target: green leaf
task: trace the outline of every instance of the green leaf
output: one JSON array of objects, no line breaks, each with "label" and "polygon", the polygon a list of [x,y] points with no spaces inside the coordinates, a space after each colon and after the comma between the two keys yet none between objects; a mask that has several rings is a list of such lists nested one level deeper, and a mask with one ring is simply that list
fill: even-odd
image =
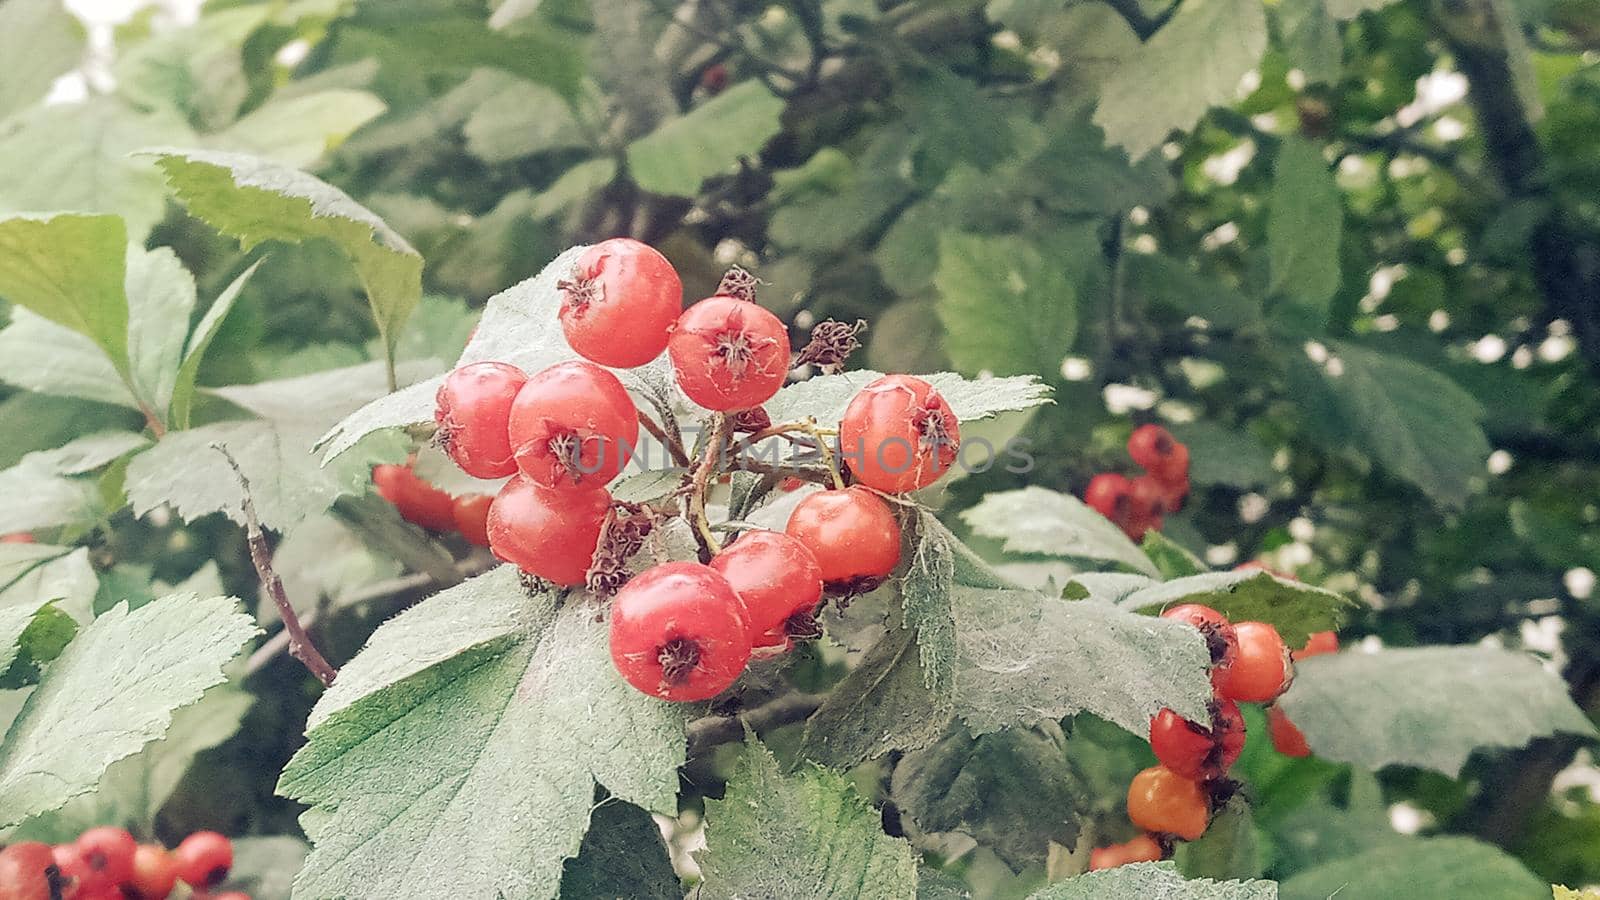
[{"label": "green leaf", "polygon": [[861,797],[841,774],[810,765],[793,775],[784,776],[771,752],[751,738],[730,777],[724,800],[706,800],[706,849],[695,855],[704,879],[696,894],[704,900],[746,897],[844,897],[878,900],[914,898],[917,878],[916,857],[908,843],[883,834],[880,814]]},{"label": "green leaf", "polygon": [[649,813],[629,803],[607,799],[595,807],[578,855],[565,861],[559,896],[563,900],[615,900],[620,897],[635,900],[683,900],[683,889],[673,867],[660,830]]},{"label": "green leaf", "polygon": [[655,812],[676,813],[677,768],[684,760],[683,716],[674,706],[634,691],[617,676],[607,649],[607,630],[586,601],[567,602],[548,592],[525,593],[514,567],[505,565],[427,600],[380,627],[311,713],[307,745],[289,763],[278,786],[281,793],[312,807],[301,820],[315,847],[296,882],[296,895],[397,900],[435,898],[442,883],[461,896],[555,897],[565,858],[576,855],[590,817],[597,781],[618,798]]},{"label": "green leaf", "polygon": [[1224,426],[1207,420],[1171,426],[1173,436],[1189,446],[1191,462],[1190,478],[1193,483],[1204,485],[1220,484],[1245,489],[1270,484],[1277,476],[1272,464],[1272,454],[1244,428]]},{"label": "green leaf", "polygon": [[[1121,146],[1107,146],[1104,133],[1088,119],[1087,111],[1075,107],[1047,122],[1048,138],[1041,150],[1022,168],[1022,188],[1036,195],[1039,201],[1051,209],[1078,214],[1116,215],[1134,206],[1157,206],[1174,192],[1175,184],[1162,160],[1148,156],[1134,166]],[[1074,7],[1080,13],[1090,12],[1082,7]],[[1096,47],[1095,56],[1105,51]]]},{"label": "green leaf", "polygon": [[138,834],[153,833],[157,815],[201,751],[217,746],[234,734],[254,699],[237,685],[223,684],[207,690],[200,700],[176,711],[164,737],[146,745],[138,752],[111,764],[90,793],[77,796],[60,809],[35,817],[21,826],[13,837],[56,843],[68,842],[90,827],[111,824],[126,827]]},{"label": "green leaf", "polygon": [[1348,652],[1310,658],[1298,663],[1295,683],[1280,702],[1318,757],[1375,769],[1399,763],[1437,771],[1454,778],[1476,748],[1518,748],[1534,738],[1563,731],[1594,738],[1597,730],[1571,700],[1565,682],[1527,654],[1478,646],[1438,646],[1365,653]]},{"label": "green leaf", "polygon": [[1272,624],[1291,648],[1302,647],[1311,632],[1339,629],[1357,604],[1343,595],[1258,570],[1247,569],[1225,572],[1210,572],[1176,579],[1136,591],[1117,603],[1123,609],[1154,615],[1177,604],[1194,603],[1212,607],[1232,621],[1258,621]]},{"label": "green leaf", "polygon": [[1489,444],[1479,424],[1483,409],[1473,397],[1441,373],[1411,360],[1343,342],[1330,345],[1331,355],[1323,365],[1302,364],[1301,371],[1313,368],[1320,377],[1306,389],[1319,391],[1332,401],[1333,421],[1317,423],[1320,429],[1341,440],[1352,440],[1396,476],[1413,483],[1437,501],[1458,508],[1484,483]]},{"label": "green leaf", "polygon": [[1158,572],[1151,560],[1110,521],[1071,495],[1034,486],[1021,489],[988,494],[978,504],[962,513],[961,518],[977,534],[1004,540],[1004,550],[1013,553],[1033,553],[1120,563],[1137,572],[1154,575]]},{"label": "green leaf", "polygon": [[1123,58],[1103,84],[1093,121],[1103,128],[1109,140],[1125,147],[1136,160],[1161,143],[1172,129],[1189,130],[1211,106],[1227,104],[1235,98],[1242,77],[1259,63],[1267,44],[1267,26],[1262,4],[1253,0],[1197,0],[1181,4],[1170,20],[1135,52]]},{"label": "green leaf", "polygon": [[779,129],[784,103],[758,81],[750,80],[736,85],[680,117],[671,119],[628,147],[626,156],[630,175],[641,188],[652,192],[680,196],[694,196],[705,179],[732,169],[740,159],[754,156]]},{"label": "green leaf", "polygon": [[234,864],[230,874],[229,884],[245,891],[258,900],[289,900],[294,875],[300,870],[309,851],[308,845],[297,837],[278,835],[233,838]]},{"label": "green leaf", "polygon": [[626,476],[612,486],[610,492],[615,502],[644,503],[659,500],[667,496],[683,486],[687,470],[679,467],[671,467],[663,469],[653,469]]},{"label": "green leaf", "polygon": [[[1199,316],[1218,328],[1234,329],[1248,327],[1261,320],[1261,302],[1259,298],[1210,276],[1196,271],[1185,261],[1159,253],[1126,253],[1123,258],[1127,291],[1147,303],[1164,306],[1185,316]],[[1192,458],[1197,465],[1204,458],[1195,453]]]},{"label": "green leaf", "polygon": [[[488,299],[477,331],[456,365],[486,360],[510,363],[531,373],[576,356],[566,343],[556,316],[561,301],[557,283],[568,277],[585,246],[572,247],[550,262],[540,273]],[[372,401],[342,420],[317,441],[325,464],[374,431],[432,423],[438,389],[443,379],[442,375]]]},{"label": "green leaf", "polygon": [[1281,885],[1283,900],[1321,900],[1334,895],[1376,900],[1497,900],[1547,900],[1552,895],[1550,885],[1534,876],[1515,859],[1489,844],[1461,837],[1443,837],[1383,846],[1296,874]]},{"label": "green leaf", "polygon": [[201,150],[151,151],[176,195],[192,214],[240,241],[246,250],[268,240],[297,244],[317,237],[330,241],[350,260],[359,275],[391,359],[401,328],[421,297],[422,258],[404,238],[344,192],[308,174],[269,161],[245,155]]},{"label": "green leaf", "polygon": [[144,159],[129,157],[135,150],[158,143],[188,142],[193,134],[186,121],[167,108],[141,113],[112,97],[98,97],[83,103],[40,106],[0,123],[0,171],[27,174],[0,179],[0,213],[53,210],[119,215],[125,220],[128,239],[140,244],[167,209],[161,175]]},{"label": "green leaf", "polygon": [[1012,729],[974,739],[958,726],[935,746],[906,754],[894,767],[890,792],[898,809],[923,833],[963,833],[994,852],[1014,870],[1045,865],[1051,841],[1070,847],[1076,842],[1082,798],[1072,766],[1068,763],[1066,742],[1058,723],[1048,722],[1031,729]]},{"label": "green leaf", "polygon": [[1152,530],[1147,532],[1140,546],[1145,554],[1157,568],[1163,578],[1176,578],[1205,573],[1211,569],[1206,564],[1191,552],[1159,531]]},{"label": "green leaf", "polygon": [[259,265],[259,260],[243,271],[219,294],[190,335],[174,383],[169,416],[172,427],[183,429],[189,425],[197,377],[207,349],[230,311],[242,290]]},{"label": "green leaf", "polygon": [[1364,12],[1380,10],[1396,0],[1323,0],[1329,14],[1335,19],[1341,21],[1352,19]]},{"label": "green leaf", "polygon": [[1030,591],[958,587],[952,594],[959,652],[955,684],[957,712],[977,736],[1005,728],[1061,718],[1086,710],[1138,734],[1146,732],[1151,717],[1166,707],[1194,721],[1202,717],[1210,698],[1209,655],[1198,632],[1178,622],[1140,617],[1095,599],[1069,601]]},{"label": "green leaf", "polygon": [[312,166],[361,126],[383,114],[387,107],[380,98],[364,90],[334,89],[293,96],[277,96],[205,141],[218,149],[251,154],[290,167],[299,168]]},{"label": "green leaf", "polygon": [[72,615],[79,623],[87,623],[92,618],[91,605],[96,594],[98,580],[87,549],[37,544],[0,544],[0,609],[20,605],[35,611],[46,602],[59,601],[58,606]]},{"label": "green leaf", "polygon": [[1310,313],[1318,325],[1326,321],[1328,304],[1340,284],[1340,245],[1343,212],[1340,192],[1317,144],[1291,137],[1280,145],[1275,165],[1273,186],[1269,209],[1267,245],[1270,265],[1269,291],[1286,296],[1293,303]]},{"label": "green leaf", "polygon": [[0,689],[17,689],[36,680],[43,665],[57,658],[76,633],[76,623],[70,615],[53,604],[48,603],[32,611],[25,606],[0,607]]},{"label": "green leaf", "polygon": [[58,808],[73,797],[91,789],[109,765],[164,734],[175,710],[198,699],[206,688],[223,680],[221,667],[255,631],[248,618],[237,611],[233,598],[216,597],[203,600],[191,594],[174,594],[130,612],[123,606],[115,607],[89,625],[52,664],[0,745],[0,827],[10,826],[30,816]]},{"label": "green leaf", "polygon": [[493,165],[552,150],[583,148],[589,145],[566,100],[549,87],[507,76],[504,86],[474,110],[463,126],[469,152],[484,162]]},{"label": "green leaf", "polygon": [[19,307],[11,309],[12,324],[0,330],[0,381],[27,390],[63,397],[80,398],[137,410],[138,402],[103,351],[90,338]]},{"label": "green leaf", "polygon": [[163,247],[150,252],[130,245],[126,261],[127,345],[131,363],[131,381],[142,402],[158,416],[164,415],[173,395],[191,317],[196,300],[196,288],[193,278],[171,250]]},{"label": "green leaf", "polygon": [[1202,837],[1196,841],[1178,843],[1175,859],[1186,878],[1258,878],[1262,873],[1261,854],[1249,805],[1241,795],[1234,795],[1215,816]]},{"label": "green leaf", "polygon": [[84,52],[83,28],[58,0],[7,0],[0,4],[0,58],[18,62],[9,66],[0,82],[0,118],[43,98],[55,79],[78,64]]},{"label": "green leaf", "polygon": [[900,581],[902,600],[902,626],[916,632],[925,685],[937,695],[947,695],[952,688],[956,650],[955,626],[950,598],[956,583],[956,554],[959,541],[928,511],[919,509],[914,529],[908,538],[911,545],[906,571]]},{"label": "green leaf", "polygon": [[1172,862],[1136,863],[1085,874],[1055,884],[1029,895],[1029,900],[1174,900],[1278,900],[1278,885],[1269,881],[1232,881],[1218,882],[1205,879],[1187,880],[1180,876]]},{"label": "green leaf", "polygon": [[991,169],[1012,155],[1015,139],[1010,122],[1005,118],[1002,99],[986,95],[974,82],[942,67],[931,67],[899,80],[896,84],[896,99],[905,110],[906,119],[900,126],[916,137],[923,164],[935,172],[942,172],[959,163],[966,163],[980,170]]},{"label": "green leaf", "polygon": [[[1050,402],[1048,387],[1040,383],[1036,375],[969,379],[955,373],[941,372],[917,376],[927,382],[943,396],[959,420],[963,422],[989,418],[1001,412],[1033,408]],[[835,423],[841,420],[850,402],[861,389],[883,375],[879,371],[855,370],[835,375],[818,376],[783,388],[764,406],[774,422],[794,421],[809,416],[824,424]]]},{"label": "green leaf", "polygon": [[803,758],[837,769],[847,769],[895,750],[913,750],[933,744],[942,735],[954,712],[954,693],[935,694],[927,686],[915,632],[908,629],[891,627],[887,634],[872,645],[846,677],[829,692],[820,707],[806,722],[799,753]]},{"label": "green leaf", "polygon": [[[53,449],[78,437],[105,430],[134,430],[142,420],[137,414],[117,406],[23,390],[14,392],[0,402],[0,467],[11,467],[30,452]],[[20,311],[21,315],[58,333],[82,342],[87,354],[100,360],[105,371],[109,372],[109,365],[88,340],[24,311]],[[28,345],[17,345],[10,342],[7,328],[0,331],[0,381],[8,380],[12,350]],[[36,348],[59,352],[59,347],[40,348]],[[14,318],[20,314],[15,308],[10,312]]]},{"label": "green leaf", "polygon": [[1047,261],[1037,247],[1017,239],[946,233],[939,238],[939,267],[933,281],[939,292],[937,310],[946,335],[945,347],[954,365],[966,372],[990,371],[1005,375],[1056,371],[1075,339],[1077,328],[1077,292],[1056,261]]},{"label": "green leaf", "polygon": [[34,452],[25,456],[16,466],[0,471],[0,495],[8,499],[0,506],[0,535],[63,526],[86,526],[98,520],[104,511],[98,488],[93,479],[74,477],[94,471],[148,444],[144,436],[128,432],[104,432],[75,440],[55,450]]},{"label": "green leaf", "polygon": [[486,28],[478,8],[464,15],[451,11],[440,14],[408,4],[362,4],[357,18],[345,22],[352,34],[371,35],[383,46],[384,54],[399,64],[436,69],[475,69],[485,67],[497,69],[552,87],[567,97],[577,94],[584,72],[584,43],[571,31],[546,24],[514,33],[492,31]]},{"label": "green leaf", "polygon": [[1342,71],[1343,42],[1335,19],[1329,12],[1330,3],[1325,0],[1285,0],[1276,10],[1275,20],[1277,34],[1286,54],[1293,65],[1304,73],[1308,82],[1337,83]]},{"label": "green leaf", "polygon": [[105,215],[58,214],[44,218],[18,217],[0,220],[0,297],[90,338],[121,373],[128,372],[128,305],[124,289],[127,232],[120,217]]}]

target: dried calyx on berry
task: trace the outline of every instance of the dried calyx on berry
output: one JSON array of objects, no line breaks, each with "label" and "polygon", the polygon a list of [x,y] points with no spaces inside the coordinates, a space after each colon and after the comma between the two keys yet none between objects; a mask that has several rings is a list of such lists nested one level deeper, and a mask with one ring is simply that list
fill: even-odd
[{"label": "dried calyx on berry", "polygon": [[585,579],[586,587],[600,597],[608,597],[616,593],[628,579],[629,575],[626,564],[641,548],[654,527],[654,518],[647,509],[636,504],[618,502],[613,504],[602,527],[598,543]]},{"label": "dried calyx on berry", "polygon": [[838,371],[853,352],[863,346],[857,337],[868,328],[865,320],[858,319],[853,325],[827,319],[813,327],[809,342],[797,353],[793,362],[794,367],[805,365],[816,365],[824,374],[832,374]]}]

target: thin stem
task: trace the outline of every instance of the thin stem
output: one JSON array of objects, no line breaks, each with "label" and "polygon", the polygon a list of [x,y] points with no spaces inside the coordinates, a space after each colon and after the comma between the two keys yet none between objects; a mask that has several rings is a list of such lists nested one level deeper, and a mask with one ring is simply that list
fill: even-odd
[{"label": "thin stem", "polygon": [[222,454],[238,478],[241,489],[241,508],[246,521],[246,533],[251,559],[263,587],[274,602],[288,634],[288,653],[302,662],[325,687],[333,684],[338,671],[329,664],[312,642],[287,596],[280,577],[274,571],[268,546],[251,499],[249,484],[233,455],[220,443],[212,442],[211,448]]},{"label": "thin stem", "polygon": [[817,427],[814,419],[808,418],[803,424],[802,431],[811,436],[836,489],[844,489],[845,485],[826,437],[830,435],[836,435],[837,431],[830,429],[822,429]]},{"label": "thin stem", "polygon": [[703,755],[717,746],[743,739],[746,728],[759,734],[786,725],[806,720],[820,706],[825,696],[818,694],[794,693],[782,696],[738,715],[728,716],[707,716],[690,722],[687,729],[688,744],[687,755],[691,759]]},{"label": "thin stem", "polygon": [[642,411],[638,411],[638,419],[641,427],[664,446],[670,454],[677,465],[686,468],[691,464],[688,455],[680,441],[668,435],[664,429]]},{"label": "thin stem", "polygon": [[730,419],[721,413],[714,415],[711,432],[703,450],[701,458],[693,470],[688,495],[688,501],[690,517],[696,528],[696,533],[704,551],[710,556],[720,551],[721,545],[709,523],[705,511],[706,495],[711,477],[714,473],[730,432]]}]

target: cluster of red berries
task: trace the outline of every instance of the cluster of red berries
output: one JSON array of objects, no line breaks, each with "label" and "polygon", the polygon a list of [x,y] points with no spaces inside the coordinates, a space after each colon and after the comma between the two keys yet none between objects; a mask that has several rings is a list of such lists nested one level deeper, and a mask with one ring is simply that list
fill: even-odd
[{"label": "cluster of red berries", "polygon": [[1176,840],[1193,841],[1205,833],[1213,813],[1236,789],[1225,776],[1244,748],[1246,733],[1239,702],[1269,703],[1285,692],[1293,678],[1292,657],[1274,626],[1259,622],[1232,622],[1211,607],[1188,603],[1162,612],[1163,617],[1186,622],[1202,633],[1212,657],[1211,680],[1215,696],[1210,704],[1210,722],[1189,722],[1170,709],[1161,710],[1151,721],[1149,742],[1159,764],[1139,772],[1131,782],[1127,797],[1127,812],[1132,823],[1147,833],[1127,843],[1098,848],[1091,855],[1091,870],[1162,858]]},{"label": "cluster of red berries", "polygon": [[428,530],[439,532],[458,531],[468,542],[481,546],[488,546],[486,525],[489,508],[493,498],[485,494],[469,494],[454,496],[438,488],[416,474],[412,462],[404,464],[386,464],[373,467],[372,480],[379,495],[393,504],[404,519]]},{"label": "cluster of red berries", "polygon": [[1091,480],[1085,492],[1085,503],[1118,525],[1131,540],[1140,541],[1148,530],[1161,530],[1164,514],[1179,511],[1189,492],[1189,451],[1186,445],[1177,441],[1164,427],[1148,423],[1134,430],[1127,443],[1127,450],[1133,461],[1145,470],[1146,474],[1130,479],[1118,473],[1100,473]]},{"label": "cluster of red berries", "polygon": [[[638,548],[655,514],[632,504],[614,503],[606,488],[633,456],[643,415],[610,369],[642,366],[666,352],[678,387],[694,404],[719,415],[708,451],[676,496],[692,495],[708,483],[720,438],[741,430],[756,440],[780,434],[761,407],[784,384],[792,368],[817,356],[792,354],[787,327],[753,300],[755,279],[741,269],[731,270],[714,295],[682,310],[682,282],[669,262],[648,245],[620,237],[588,248],[563,282],[559,320],[568,344],[584,359],[559,363],[531,376],[504,362],[474,362],[450,373],[437,393],[438,442],[466,473],[484,479],[511,477],[487,510],[487,542],[496,556],[561,587],[587,584],[601,594],[616,591],[610,610],[611,655],[624,678],[645,693],[672,700],[698,700],[717,695],[739,677],[752,653],[781,653],[794,637],[814,635],[823,592],[854,593],[879,584],[899,562],[901,529],[883,496],[925,488],[953,465],[959,442],[959,423],[942,397],[926,381],[905,375],[882,376],[858,392],[838,426],[839,443],[857,449],[849,470],[829,470],[836,487],[803,498],[782,531],[750,531],[722,549],[704,528],[702,562],[668,562],[628,579],[617,561]],[[803,423],[820,451],[824,438],[814,423]]]},{"label": "cluster of red berries", "polygon": [[234,859],[230,839],[213,831],[192,833],[170,852],[158,844],[138,844],[127,830],[115,827],[96,827],[83,832],[75,842],[53,846],[37,842],[16,843],[0,850],[0,900],[165,900],[181,881],[192,888],[191,900],[250,900],[244,892],[207,893],[227,879]]}]

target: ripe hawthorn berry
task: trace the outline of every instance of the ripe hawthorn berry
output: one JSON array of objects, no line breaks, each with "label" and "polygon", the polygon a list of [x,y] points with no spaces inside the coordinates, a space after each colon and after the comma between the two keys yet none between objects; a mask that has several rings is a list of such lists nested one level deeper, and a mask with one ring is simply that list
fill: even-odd
[{"label": "ripe hawthorn berry", "polygon": [[1167,512],[1176,512],[1182,509],[1184,502],[1189,494],[1191,486],[1188,478],[1185,477],[1177,480],[1165,481],[1159,481],[1162,493],[1161,500],[1162,508]]},{"label": "ripe hawthorn berry", "polygon": [[178,863],[171,853],[159,845],[138,845],[134,853],[132,874],[125,884],[125,889],[131,892],[137,900],[164,900],[174,888],[178,879]]},{"label": "ripe hawthorn berry", "polygon": [[3,535],[0,535],[0,543],[35,543],[36,539],[32,533],[28,532],[17,532]]},{"label": "ripe hawthorn berry", "polygon": [[623,368],[637,367],[656,358],[667,346],[669,331],[682,309],[682,284],[672,264],[654,248],[631,238],[613,238],[591,246],[580,256],[570,277],[558,284],[563,296],[558,316],[568,343],[580,356],[602,365]]},{"label": "ripe hawthorn berry", "polygon": [[62,879],[71,884],[76,890],[85,890],[103,885],[103,879],[89,869],[87,864],[78,851],[75,844],[68,843],[55,845],[51,848],[53,861]]},{"label": "ripe hawthorn berry", "polygon": [[869,590],[881,583],[898,563],[901,550],[900,528],[893,513],[883,499],[861,486],[852,486],[843,490],[821,490],[803,498],[791,513],[784,531],[811,550],[817,562],[825,587],[833,593],[857,593]]},{"label": "ripe hawthorn berry", "polygon": [[1182,604],[1163,611],[1161,617],[1184,622],[1199,630],[1206,641],[1212,662],[1212,682],[1215,687],[1221,680],[1221,672],[1231,665],[1238,652],[1238,641],[1234,627],[1223,615],[1214,609],[1200,604]]},{"label": "ripe hawthorn berry", "polygon": [[1227,700],[1217,701],[1216,708],[1213,713],[1212,732],[1217,739],[1216,759],[1218,768],[1224,773],[1232,767],[1242,753],[1246,742],[1246,728],[1243,716],[1236,703]]},{"label": "ripe hawthorn berry", "polygon": [[457,368],[448,375],[436,394],[435,419],[441,446],[464,472],[477,478],[494,479],[508,476],[517,471],[508,432],[510,409],[520,390],[528,379],[522,370],[509,364],[497,362],[478,362]]},{"label": "ripe hawthorn berry", "polygon": [[1277,705],[1268,706],[1268,728],[1273,746],[1281,754],[1292,757],[1305,757],[1310,755],[1311,751],[1302,732]]},{"label": "ripe hawthorn berry", "polygon": [[1126,514],[1130,484],[1129,479],[1119,473],[1100,473],[1092,478],[1085,492],[1084,503],[1115,523]]},{"label": "ripe hawthorn berry", "polygon": [[1197,781],[1182,776],[1159,764],[1141,771],[1132,779],[1127,796],[1127,809],[1130,820],[1137,826],[1149,832],[1173,834],[1185,840],[1195,840],[1205,833],[1209,818],[1209,804]]},{"label": "ripe hawthorn berry", "polygon": [[1089,870],[1093,871],[1112,868],[1136,862],[1150,862],[1159,861],[1164,854],[1159,843],[1147,834],[1141,834],[1123,843],[1114,844],[1091,850]]},{"label": "ripe hawthorn berry", "polygon": [[1144,475],[1130,480],[1128,513],[1123,528],[1132,536],[1137,532],[1136,539],[1142,538],[1144,531],[1152,529],[1159,530],[1162,525],[1162,516],[1166,509],[1165,503],[1167,492],[1163,484],[1152,476]]},{"label": "ripe hawthorn berry", "polygon": [[470,543],[485,547],[489,546],[487,527],[488,514],[494,498],[485,494],[470,494],[457,497],[453,502],[453,518],[458,532]]},{"label": "ripe hawthorn berry", "polygon": [[1152,475],[1163,481],[1173,481],[1187,477],[1189,460],[1187,447],[1176,440],[1164,427],[1153,424],[1146,424],[1134,430],[1127,443],[1127,450],[1133,461]]},{"label": "ripe hawthorn berry", "polygon": [[938,479],[956,460],[960,439],[959,423],[946,401],[928,382],[910,375],[885,375],[870,383],[853,397],[840,424],[841,452],[850,462],[851,471],[861,483],[887,493],[902,493],[923,488]]},{"label": "ripe hawthorn berry", "polygon": [[206,890],[219,884],[227,878],[233,864],[233,851],[230,839],[214,831],[198,831],[187,836],[173,852],[178,878],[197,890]]},{"label": "ripe hawthorn berry", "polygon": [[1291,652],[1291,658],[1295,661],[1315,656],[1335,653],[1339,652],[1339,642],[1335,631],[1322,631],[1310,634],[1306,643],[1302,648]]},{"label": "ripe hawthorn berry", "polygon": [[20,842],[0,849],[0,900],[51,900],[53,886],[58,892],[64,885],[64,879],[56,863],[51,846],[38,842]]},{"label": "ripe hawthorn berry", "polygon": [[787,648],[792,634],[815,634],[814,614],[821,601],[822,585],[821,571],[811,550],[798,540],[785,533],[763,530],[747,532],[725,548],[712,559],[709,567],[725,578],[744,603],[752,648]]},{"label": "ripe hawthorn berry", "polygon": [[785,381],[790,365],[790,343],[787,329],[777,317],[754,302],[720,294],[696,303],[678,317],[667,343],[676,381],[687,397],[699,406],[716,411],[742,410],[761,405],[773,396]]},{"label": "ripe hawthorn berry", "polygon": [[1207,775],[1217,742],[1207,727],[1184,719],[1171,709],[1164,709],[1152,718],[1149,735],[1150,745],[1158,761],[1169,769],[1185,777],[1198,780]]},{"label": "ripe hawthorn berry", "polygon": [[1258,622],[1240,622],[1232,626],[1239,648],[1230,665],[1220,668],[1220,680],[1213,680],[1219,696],[1239,702],[1270,702],[1286,690],[1293,676],[1292,665],[1288,650],[1275,628],[1270,624]]},{"label": "ripe hawthorn berry", "polygon": [[556,491],[545,488],[523,477],[515,477],[505,485],[491,503],[486,528],[490,547],[495,556],[516,565],[523,570],[560,586],[568,587],[583,583],[597,546],[604,519],[611,502],[610,495],[602,488],[585,491]]},{"label": "ripe hawthorn berry", "polygon": [[416,475],[409,463],[405,465],[388,464],[373,466],[372,479],[378,494],[394,505],[404,519],[431,531],[446,531],[454,529],[453,499],[450,494],[435,487]]},{"label": "ripe hawthorn berry", "polygon": [[138,845],[126,829],[106,826],[93,828],[84,831],[73,845],[90,874],[89,880],[95,883],[116,886],[125,882],[131,877],[133,870],[133,858]]},{"label": "ripe hawthorn berry", "polygon": [[751,643],[744,605],[728,580],[710,567],[692,562],[673,562],[656,566],[631,579],[617,594],[612,603],[610,625],[610,650],[616,670],[633,686],[646,694],[673,701],[705,700],[722,692],[742,674],[750,655]]},{"label": "ripe hawthorn berry", "polygon": [[589,490],[607,485],[627,463],[638,440],[638,412],[623,385],[610,371],[588,362],[568,361],[550,367],[529,378],[513,403],[509,420],[509,437],[520,473],[543,487],[565,491]]}]

